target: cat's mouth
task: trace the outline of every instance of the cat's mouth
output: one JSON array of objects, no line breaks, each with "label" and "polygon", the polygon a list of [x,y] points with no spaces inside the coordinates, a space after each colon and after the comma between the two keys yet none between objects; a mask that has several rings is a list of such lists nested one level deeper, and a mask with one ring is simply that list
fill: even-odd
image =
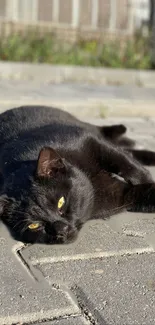
[{"label": "cat's mouth", "polygon": [[65,232],[61,234],[62,233],[58,233],[56,237],[57,238],[53,238],[54,241],[57,241],[54,243],[59,244],[68,244],[73,242],[77,239],[78,233],[77,231],[72,229],[67,229],[69,230]]},{"label": "cat's mouth", "polygon": [[49,244],[67,244],[72,242],[76,240],[78,234],[78,230],[74,227],[68,224],[64,224],[63,222],[58,222],[60,221],[53,223],[53,227],[49,228],[49,227],[46,228],[46,232],[48,237],[48,240]]}]

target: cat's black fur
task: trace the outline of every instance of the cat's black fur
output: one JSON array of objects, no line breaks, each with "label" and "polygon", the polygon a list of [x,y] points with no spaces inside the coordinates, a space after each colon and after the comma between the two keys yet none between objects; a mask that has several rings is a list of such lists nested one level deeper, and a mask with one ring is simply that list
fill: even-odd
[{"label": "cat's black fur", "polygon": [[[155,152],[132,150],[133,142],[126,138],[121,138],[127,129],[122,125],[106,127],[98,127],[81,122],[69,114],[53,108],[37,106],[28,106],[10,110],[0,115],[0,187],[1,191],[0,202],[0,212],[2,221],[8,226],[12,235],[18,240],[30,243],[66,243],[76,238],[79,231],[86,221],[95,218],[106,218],[123,210],[149,212],[155,212],[155,185],[149,173],[138,160],[145,164],[155,164]],[[63,196],[66,203],[60,212],[57,207],[59,199]],[[28,229],[28,224],[39,222],[40,226],[37,230]]]}]

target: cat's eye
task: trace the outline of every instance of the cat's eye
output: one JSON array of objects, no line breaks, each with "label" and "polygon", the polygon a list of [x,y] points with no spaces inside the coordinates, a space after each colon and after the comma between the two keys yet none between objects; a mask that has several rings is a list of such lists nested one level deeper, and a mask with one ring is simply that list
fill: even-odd
[{"label": "cat's eye", "polygon": [[27,227],[31,230],[35,230],[39,228],[40,227],[40,223],[33,223],[31,224]]},{"label": "cat's eye", "polygon": [[58,203],[57,207],[58,205],[58,210],[61,210],[65,203],[65,198],[63,196],[59,199]]}]

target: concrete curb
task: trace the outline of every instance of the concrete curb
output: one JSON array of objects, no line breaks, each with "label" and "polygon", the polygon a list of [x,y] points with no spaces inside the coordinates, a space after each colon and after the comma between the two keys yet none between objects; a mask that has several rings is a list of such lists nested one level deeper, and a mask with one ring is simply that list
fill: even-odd
[{"label": "concrete curb", "polygon": [[155,88],[155,71],[135,70],[104,68],[85,67],[71,66],[58,65],[42,64],[26,63],[18,62],[10,62],[0,61],[0,78],[9,79],[27,80],[31,80],[45,82],[57,83],[64,82],[86,82],[99,84],[126,85],[136,85],[146,87],[150,87]]}]

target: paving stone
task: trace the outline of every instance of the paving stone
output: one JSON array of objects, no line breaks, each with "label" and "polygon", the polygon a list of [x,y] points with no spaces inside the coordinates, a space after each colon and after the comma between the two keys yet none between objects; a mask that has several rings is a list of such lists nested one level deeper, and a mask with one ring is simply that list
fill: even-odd
[{"label": "paving stone", "polygon": [[154,180],[155,180],[155,167],[147,167],[147,168],[150,172]]},{"label": "paving stone", "polygon": [[35,80],[8,80],[0,79],[0,102],[1,106],[0,111],[17,106],[30,104],[55,105],[71,112],[78,116],[107,116],[125,116],[154,116],[154,110],[155,94],[154,89],[127,86],[120,86],[96,85],[98,84],[91,85],[84,83],[77,84],[73,82],[68,82],[55,84],[48,82],[43,82]]},{"label": "paving stone", "polygon": [[145,215],[142,220],[140,217],[139,220],[132,220],[131,222],[131,218],[128,222],[124,220],[123,225],[123,229],[124,233],[128,235],[128,236],[132,235],[144,237],[147,235],[154,233],[155,235],[155,216],[152,218],[151,219],[149,215],[144,221],[144,219]]},{"label": "paving stone", "polygon": [[96,221],[92,221],[86,224],[79,237],[77,241],[74,243],[66,245],[56,245],[52,246],[38,245],[27,247],[22,251],[22,255],[24,259],[30,261],[33,265],[43,263],[64,261],[67,260],[80,260],[101,257],[107,256],[120,255],[129,252],[133,253],[141,251],[150,251],[150,248],[148,244],[143,238],[139,237],[133,237],[131,238],[127,236],[121,230],[121,233],[118,232],[121,228],[119,223],[119,228],[117,228],[117,222],[112,224],[111,218],[109,222],[100,220]]},{"label": "paving stone", "polygon": [[94,118],[88,117],[90,118],[83,118],[84,121],[87,122],[94,124],[100,125],[104,125],[121,124],[125,124],[126,126],[133,127],[138,129],[144,127],[142,126],[150,124],[149,122],[145,121],[145,119],[144,118],[140,118],[136,117],[134,118],[116,117],[107,117],[106,119],[102,118]]},{"label": "paving stone", "polygon": [[[129,130],[127,134],[128,134],[129,137],[133,139],[137,142],[137,141],[141,142],[140,141],[143,143],[146,142],[153,141],[155,138],[153,135],[149,134],[146,132],[147,133],[146,135],[144,130],[142,135],[142,132],[140,135],[137,131],[137,129],[131,130],[133,131]],[[145,126],[144,129],[145,131]]]},{"label": "paving stone", "polygon": [[147,137],[154,136],[155,136],[155,127],[148,123],[144,123],[144,124],[140,126],[138,125],[132,125],[131,127],[131,131],[133,131],[136,136],[136,134],[138,135],[142,135],[147,138]]},{"label": "paving stone", "polygon": [[155,125],[155,117],[150,117],[149,119],[152,124]]},{"label": "paving stone", "polygon": [[27,323],[29,322],[69,315],[75,315],[81,313],[76,302],[67,290],[57,289],[46,285],[46,283],[40,284],[36,284],[32,278],[25,273],[24,266],[17,259],[8,244],[9,240],[9,236],[4,227],[2,227],[0,237],[0,274],[1,278],[0,295],[0,325],[11,325],[17,323]]},{"label": "paving stone", "polygon": [[[126,136],[130,138],[131,140],[135,141],[135,148],[140,150],[142,149],[151,150],[155,151],[155,135],[151,134],[147,135],[146,136],[144,131],[144,134],[140,133],[138,135],[137,131],[128,130],[126,134]],[[145,131],[145,126],[144,129]]]},{"label": "paving stone", "polygon": [[155,321],[155,309],[154,311],[155,299],[154,291],[155,289],[155,254],[142,254],[142,255],[115,257],[109,259],[105,258],[92,260],[74,261],[68,261],[64,262],[43,264],[37,265],[43,274],[50,283],[56,281],[60,283],[65,283],[72,288],[73,292],[77,295],[78,299],[93,315],[100,325],[106,324],[125,325],[129,324],[148,325],[154,325]]},{"label": "paving stone", "polygon": [[129,87],[123,86],[112,86],[104,85],[104,86],[97,84],[92,85],[84,83],[79,84],[68,82],[56,84],[51,83],[47,83],[39,81],[15,80],[8,80],[0,79],[0,95],[4,97],[5,95],[9,94],[10,97],[15,98],[26,96],[33,97],[37,96],[40,97],[52,96],[56,97],[62,96],[65,98],[87,98],[92,97],[90,98],[120,99],[129,100],[135,101],[133,100],[150,101],[155,100],[155,94],[154,89],[150,89],[128,86]]},{"label": "paving stone", "polygon": [[132,238],[143,238],[144,241],[151,247],[155,250],[155,215],[154,213],[150,214],[138,213],[122,213],[109,219],[108,223],[111,228],[115,231],[121,235],[125,235],[131,239]]}]

